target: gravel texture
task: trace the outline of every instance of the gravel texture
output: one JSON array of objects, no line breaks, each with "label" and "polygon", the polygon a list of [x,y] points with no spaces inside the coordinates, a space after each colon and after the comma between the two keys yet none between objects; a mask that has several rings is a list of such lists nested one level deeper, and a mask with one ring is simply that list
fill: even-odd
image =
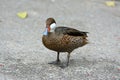
[{"label": "gravel texture", "polygon": [[[116,6],[114,7],[109,7],[105,5],[105,1],[108,1],[106,0],[19,0],[0,0],[0,80],[120,80],[120,1],[118,0],[116,2]],[[53,65],[48,64],[48,62],[54,61],[56,58],[56,52],[52,51],[49,50],[44,47],[41,40],[43,32],[45,28],[45,20],[49,17],[53,17],[56,19],[57,25],[67,26],[80,30],[89,32],[88,36],[89,44],[81,48],[79,48],[73,51],[71,55],[69,68],[61,69],[60,67]],[[27,11],[28,15],[27,19],[22,19],[18,18],[16,14],[22,11]],[[63,63],[66,61],[66,53],[61,53],[60,57]]]}]

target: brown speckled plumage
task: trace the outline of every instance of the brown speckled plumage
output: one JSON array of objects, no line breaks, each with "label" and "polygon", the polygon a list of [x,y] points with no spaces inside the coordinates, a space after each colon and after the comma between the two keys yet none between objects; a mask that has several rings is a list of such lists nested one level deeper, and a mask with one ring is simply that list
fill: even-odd
[{"label": "brown speckled plumage", "polygon": [[48,31],[48,34],[47,35],[43,35],[42,40],[42,41],[45,46],[46,47],[51,50],[56,51],[58,53],[57,58],[57,62],[56,60],[57,64],[60,60],[59,59],[59,52],[68,52],[68,58],[66,66],[68,66],[69,62],[70,54],[73,50],[79,47],[81,47],[85,45],[86,43],[87,45],[87,38],[86,40],[87,34],[87,32],[78,31],[78,30],[71,28],[65,27],[59,26],[61,27],[56,27],[54,31],[55,32],[50,32],[49,30],[50,26],[52,23],[56,23],[54,19],[52,18],[48,18],[46,21],[46,27]]}]

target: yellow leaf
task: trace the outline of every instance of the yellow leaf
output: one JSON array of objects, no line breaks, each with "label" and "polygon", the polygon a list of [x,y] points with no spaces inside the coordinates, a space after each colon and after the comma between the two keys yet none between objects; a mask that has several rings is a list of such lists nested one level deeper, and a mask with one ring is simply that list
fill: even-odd
[{"label": "yellow leaf", "polygon": [[114,7],[115,5],[115,1],[106,1],[106,5],[110,7]]},{"label": "yellow leaf", "polygon": [[23,19],[27,17],[28,13],[27,15],[27,12],[18,12],[17,15],[18,17]]}]

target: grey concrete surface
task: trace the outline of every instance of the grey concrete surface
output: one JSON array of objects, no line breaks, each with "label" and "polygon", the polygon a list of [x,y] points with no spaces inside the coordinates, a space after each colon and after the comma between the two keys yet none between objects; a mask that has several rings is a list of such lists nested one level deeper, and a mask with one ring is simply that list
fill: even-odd
[{"label": "grey concrete surface", "polygon": [[[120,80],[120,2],[116,0],[116,6],[114,7],[109,7],[105,5],[105,1],[108,1],[106,0],[0,0],[0,80]],[[61,68],[54,65],[50,65],[46,63],[56,60],[56,52],[52,51],[49,50],[44,47],[41,41],[42,34],[45,28],[45,20],[49,17],[53,17],[57,20],[57,25],[69,26],[76,29],[90,32],[88,35],[89,44],[81,48],[79,48],[73,51],[71,55],[70,64],[68,68],[62,69]],[[25,19],[21,19],[16,16],[17,13],[23,11],[27,11],[29,16]],[[60,57],[63,63],[66,61],[66,53],[61,53]]]}]

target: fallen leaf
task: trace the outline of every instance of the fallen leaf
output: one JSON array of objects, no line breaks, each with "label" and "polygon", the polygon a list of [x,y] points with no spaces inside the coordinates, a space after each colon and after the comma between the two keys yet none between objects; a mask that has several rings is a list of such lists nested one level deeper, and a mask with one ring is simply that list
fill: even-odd
[{"label": "fallen leaf", "polygon": [[114,7],[115,5],[115,1],[106,1],[105,4],[110,7]]},{"label": "fallen leaf", "polygon": [[27,12],[18,12],[17,15],[18,17],[23,19],[27,17],[28,16]]}]

